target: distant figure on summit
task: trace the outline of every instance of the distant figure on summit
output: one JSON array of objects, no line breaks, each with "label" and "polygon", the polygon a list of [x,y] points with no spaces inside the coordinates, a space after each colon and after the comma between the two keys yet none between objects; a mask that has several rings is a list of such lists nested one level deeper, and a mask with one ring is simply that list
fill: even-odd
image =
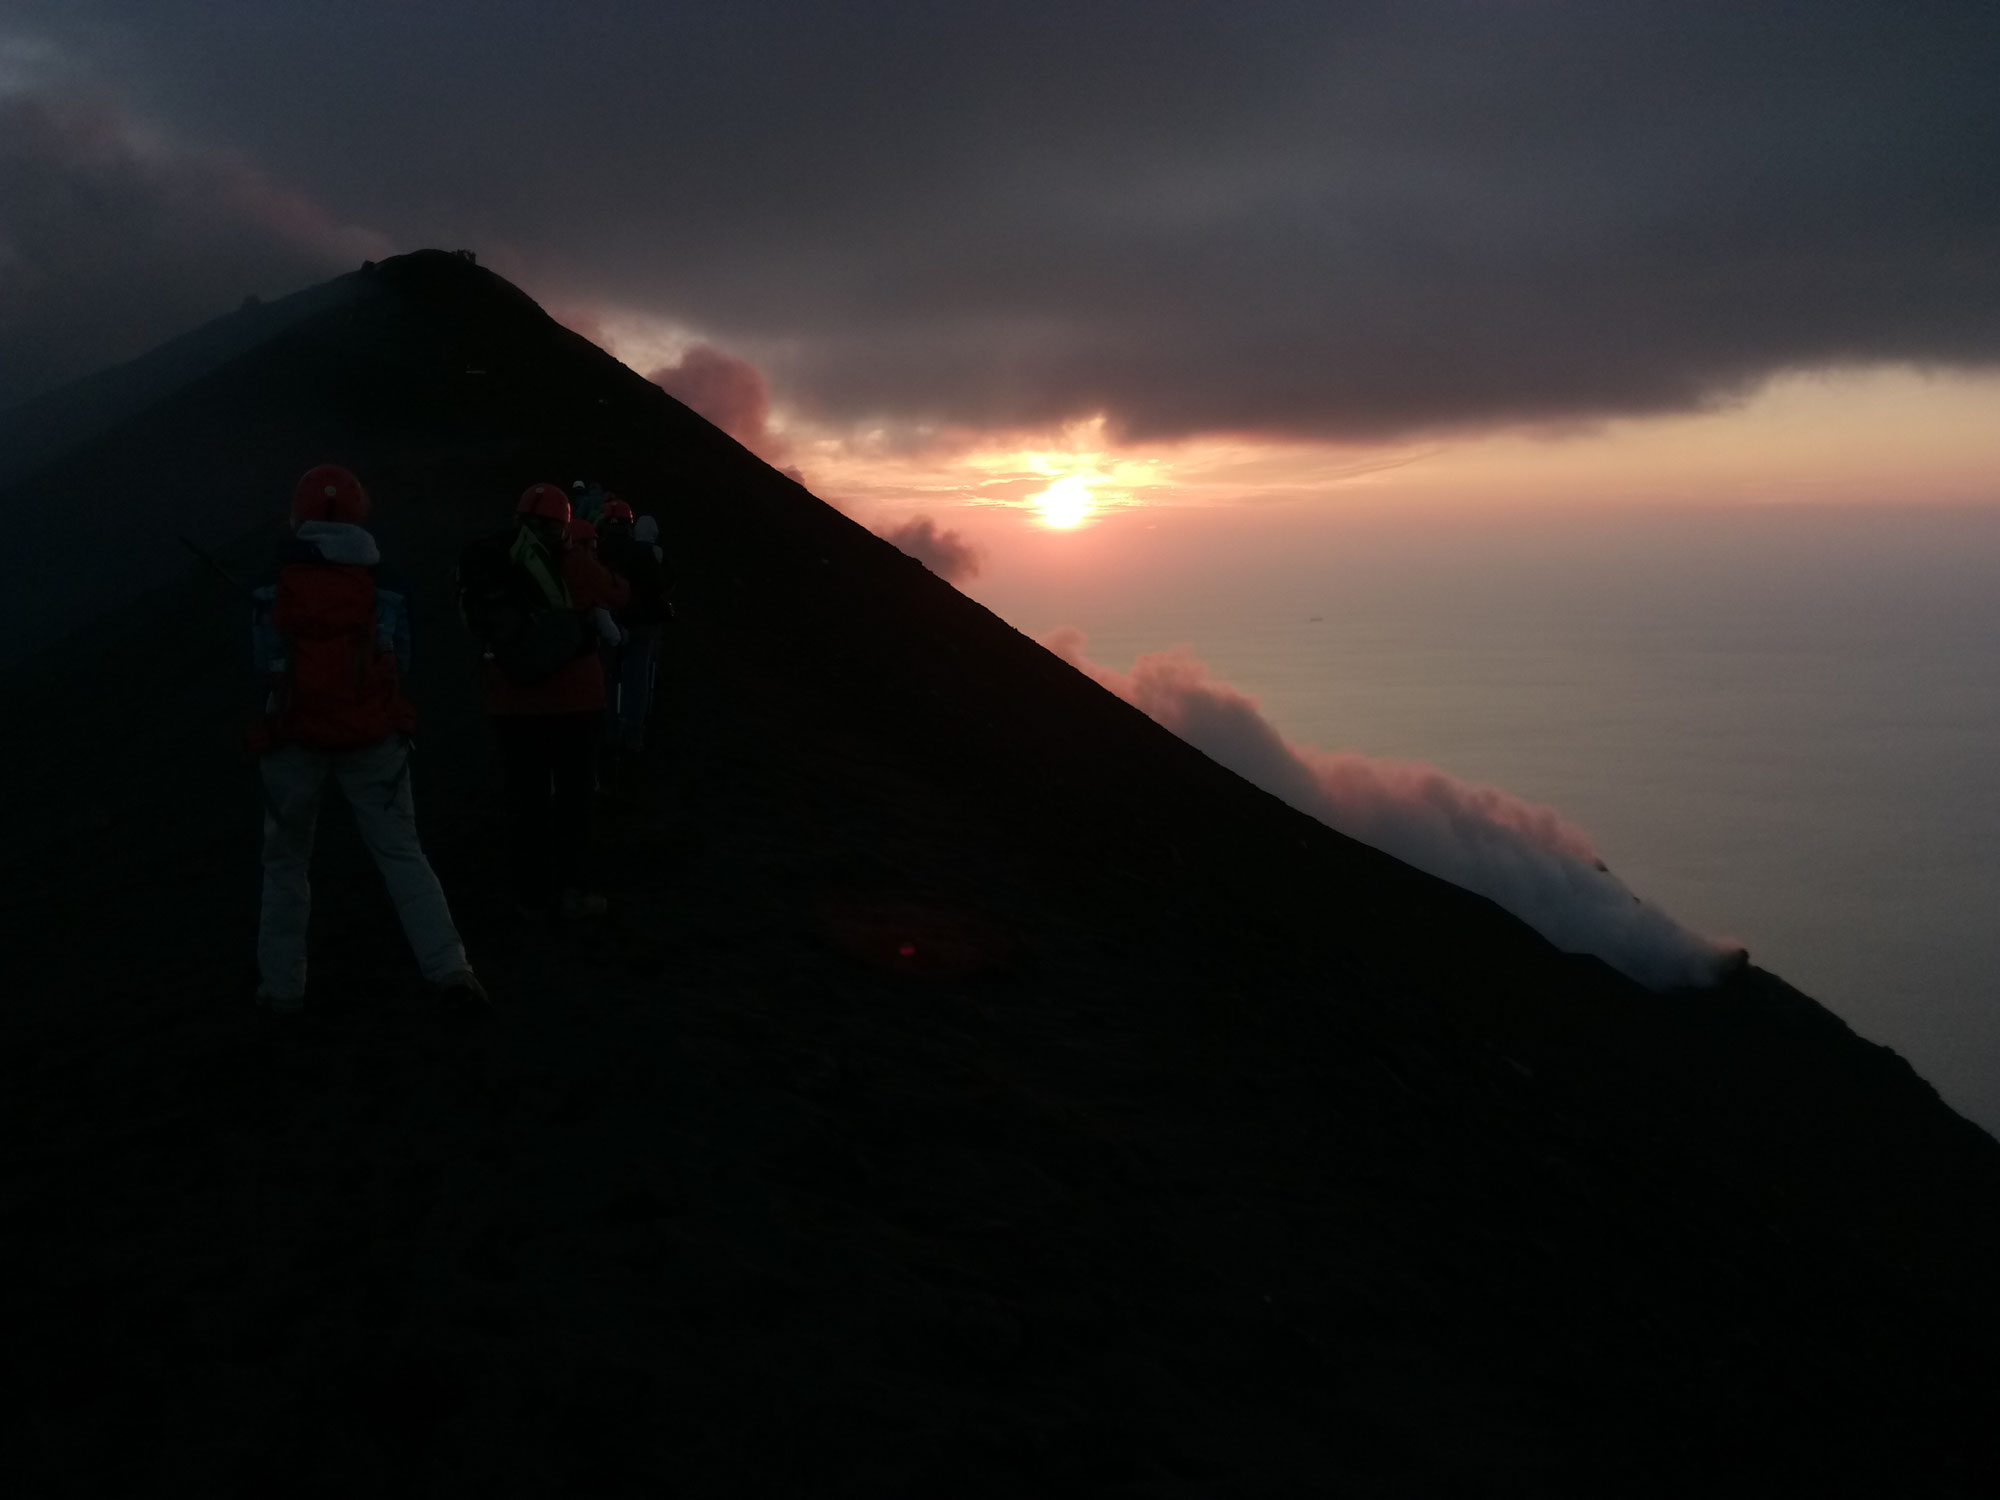
[{"label": "distant figure on summit", "polygon": [[352,472],[324,465],[301,477],[290,508],[293,531],[274,584],[253,590],[253,650],[266,696],[264,716],[252,725],[249,740],[258,755],[265,807],[258,999],[276,1011],[297,1011],[304,1003],[310,892],[308,869],[321,797],[329,774],[337,781],[379,870],[425,979],[482,1002],[486,993],[471,969],[443,893],[418,841],[409,776],[414,709],[401,691],[399,671],[407,671],[410,652],[409,612],[404,594],[378,583],[374,571],[381,558],[375,540],[359,523],[370,514],[369,496]]},{"label": "distant figure on summit", "polygon": [[596,741],[606,697],[599,645],[618,636],[609,611],[624,606],[629,592],[625,582],[603,568],[590,546],[568,544],[573,520],[569,501],[558,484],[538,483],[521,494],[512,531],[470,544],[460,561],[460,606],[466,623],[485,648],[485,699],[503,761],[510,822],[510,863],[515,902],[524,917],[598,915],[606,909],[605,898],[588,887],[589,826]]}]

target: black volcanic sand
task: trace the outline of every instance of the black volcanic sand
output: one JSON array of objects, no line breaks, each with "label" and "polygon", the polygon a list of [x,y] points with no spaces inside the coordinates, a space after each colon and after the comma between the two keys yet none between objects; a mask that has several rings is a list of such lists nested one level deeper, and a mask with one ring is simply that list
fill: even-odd
[{"label": "black volcanic sand", "polygon": [[[13,1495],[1698,1496],[1999,1494],[2000,1152],[1896,1059],[1761,971],[1707,995],[1649,996],[1593,961],[1559,955],[1500,911],[1299,817],[1191,750],[460,261],[424,254],[377,268],[359,304],[262,345],[0,498],[4,515],[86,488],[125,496],[135,531],[181,523],[115,482],[141,438],[207,480],[216,518],[280,511],[293,473],[330,454],[351,460],[376,489],[386,547],[418,583],[419,815],[495,1007],[468,1015],[422,987],[343,812],[322,824],[310,1008],[288,1019],[252,1007],[258,798],[231,740],[244,703],[242,609],[193,565],[6,675],[8,997],[0,1043],[7,1355],[0,1468]],[[493,761],[445,578],[458,541],[501,520],[523,483],[593,471],[667,521],[682,614],[640,801],[603,808],[604,922],[541,930],[515,920],[500,886]],[[269,524],[222,549],[246,573],[276,536]],[[336,442],[279,441],[317,411]]]}]

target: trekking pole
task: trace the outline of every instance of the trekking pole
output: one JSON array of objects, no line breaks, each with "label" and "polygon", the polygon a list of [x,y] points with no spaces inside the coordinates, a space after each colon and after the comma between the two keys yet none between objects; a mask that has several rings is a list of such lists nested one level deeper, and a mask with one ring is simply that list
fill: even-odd
[{"label": "trekking pole", "polygon": [[241,583],[230,573],[209,553],[185,535],[179,535],[180,542],[232,588],[236,593],[254,602],[254,593]]}]

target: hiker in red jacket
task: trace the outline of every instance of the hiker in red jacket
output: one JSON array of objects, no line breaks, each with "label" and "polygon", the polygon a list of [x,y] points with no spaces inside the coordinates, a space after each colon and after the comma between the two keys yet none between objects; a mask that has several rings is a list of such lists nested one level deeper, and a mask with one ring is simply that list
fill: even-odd
[{"label": "hiker in red jacket", "polygon": [[409,665],[409,614],[404,594],[376,581],[379,549],[359,523],[369,514],[370,500],[353,473],[324,465],[301,477],[290,509],[293,529],[275,584],[253,591],[253,642],[267,697],[264,717],[252,726],[265,804],[258,999],[276,1011],[296,1011],[304,1005],[310,891],[308,870],[320,800],[329,774],[336,780],[381,874],[424,978],[443,988],[482,1002],[487,996],[469,965],[443,893],[418,841],[409,779],[410,737],[416,713],[400,689],[399,672]]},{"label": "hiker in red jacket", "polygon": [[606,898],[588,888],[588,849],[596,740],[606,694],[599,644],[617,637],[609,612],[625,604],[628,585],[597,562],[593,549],[567,544],[570,502],[558,484],[536,484],[521,495],[513,534],[470,549],[461,564],[462,610],[486,644],[485,699],[502,755],[510,810],[512,875],[516,905],[525,916],[602,914]]}]

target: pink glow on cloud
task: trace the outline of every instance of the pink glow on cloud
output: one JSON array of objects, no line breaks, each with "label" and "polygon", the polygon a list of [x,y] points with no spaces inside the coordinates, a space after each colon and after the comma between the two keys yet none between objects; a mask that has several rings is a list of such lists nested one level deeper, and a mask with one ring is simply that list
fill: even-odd
[{"label": "pink glow on cloud", "polygon": [[207,168],[222,195],[234,203],[246,219],[260,223],[301,250],[323,256],[333,262],[386,258],[394,253],[395,246],[384,234],[341,222],[308,195],[278,183],[250,161],[232,152],[211,157]]},{"label": "pink glow on cloud", "polygon": [[1490,787],[1469,785],[1429,765],[1389,761],[1291,744],[1263,715],[1256,700],[1210,675],[1205,666],[1182,648],[1140,656],[1128,674],[1089,661],[1082,632],[1066,627],[1044,640],[1048,648],[1215,760],[1298,810],[1417,868],[1493,900],[1564,951],[1594,954],[1629,977],[1657,990],[1711,985],[1739,959],[1740,948],[1698,935],[1638,899],[1602,864],[1587,834],[1554,811]]},{"label": "pink glow on cloud", "polygon": [[764,374],[752,362],[705,343],[690,344],[676,363],[655,369],[647,377],[682,403],[763,457],[775,446],[769,422],[771,406],[769,386]]},{"label": "pink glow on cloud", "polygon": [[547,302],[543,308],[556,322],[601,348],[611,348],[611,340],[602,315],[595,309],[582,305]]}]

